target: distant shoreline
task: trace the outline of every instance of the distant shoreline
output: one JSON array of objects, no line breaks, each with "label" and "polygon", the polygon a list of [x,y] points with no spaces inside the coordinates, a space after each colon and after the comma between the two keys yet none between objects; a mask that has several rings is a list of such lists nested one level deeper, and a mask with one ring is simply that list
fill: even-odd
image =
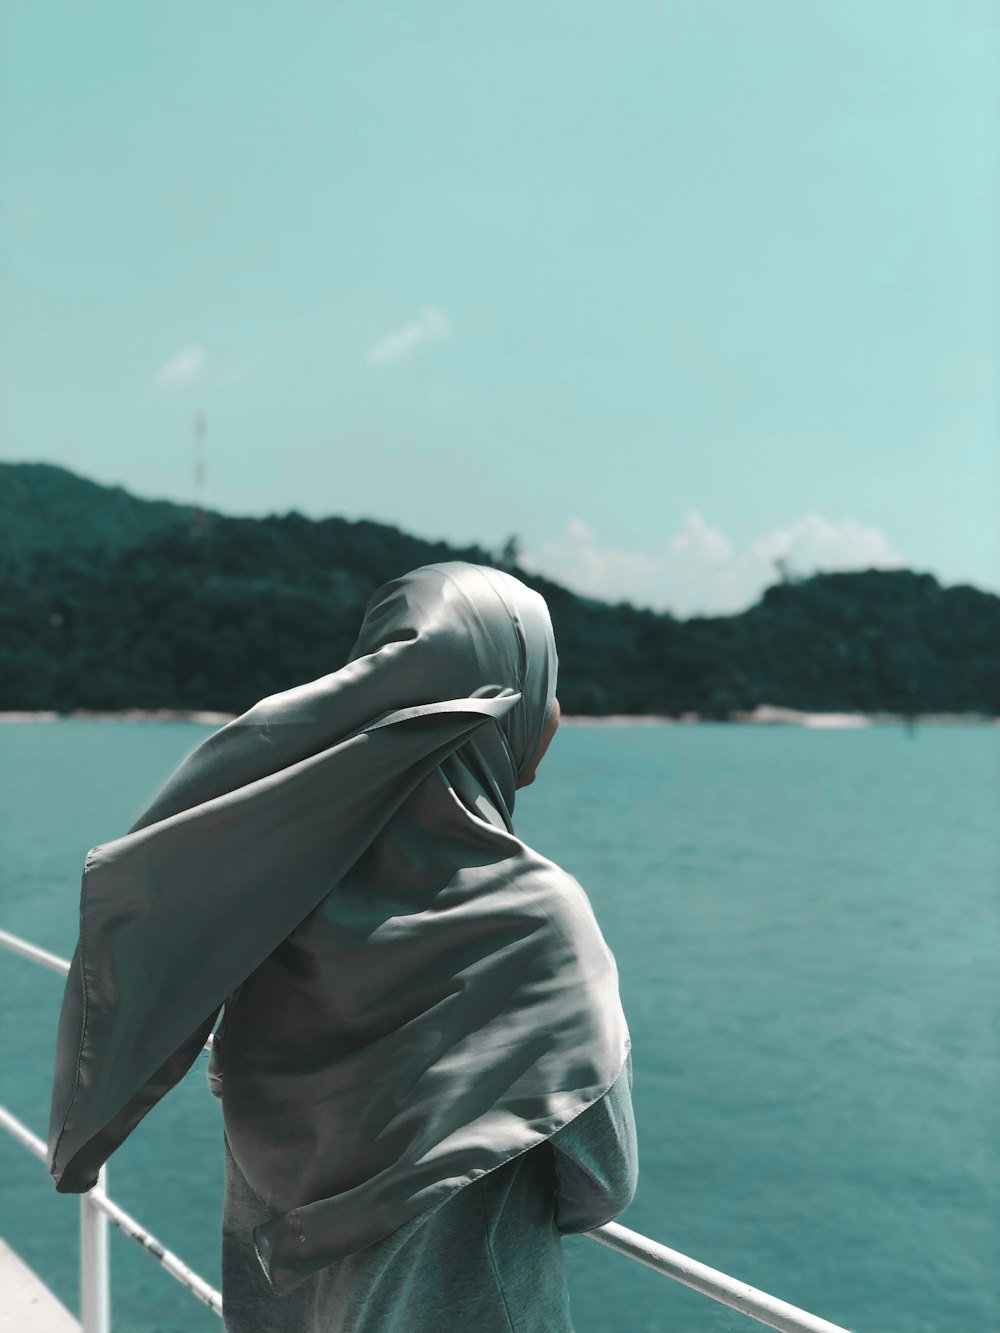
[{"label": "distant shoreline", "polygon": [[[731,713],[728,719],[706,718],[695,712],[686,712],[677,717],[653,714],[641,715],[614,714],[599,716],[562,714],[560,726],[640,726],[687,725],[708,722],[731,724],[768,725],[794,725],[817,729],[855,729],[881,725],[964,725],[1000,726],[1000,717],[975,713],[904,714],[843,712],[809,712],[768,705],[761,705],[751,711]],[[239,715],[209,710],[135,709],[104,711],[77,709],[65,714],[54,711],[0,711],[0,723],[29,723],[85,720],[90,721],[189,722],[219,727],[235,719]]]}]

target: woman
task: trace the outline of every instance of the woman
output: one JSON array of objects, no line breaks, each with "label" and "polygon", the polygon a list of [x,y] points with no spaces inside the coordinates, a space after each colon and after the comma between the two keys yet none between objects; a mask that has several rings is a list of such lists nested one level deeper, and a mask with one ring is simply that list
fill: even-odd
[{"label": "woman", "polygon": [[81,896],[81,928],[60,1017],[50,1134],[50,1169],[58,1191],[79,1192],[94,1184],[100,1165],[192,1064],[225,1003],[208,1078],[224,1109],[226,1186],[223,1232],[223,1300],[229,1333],[458,1333],[570,1333],[571,1324],[559,1236],[596,1227],[619,1213],[634,1195],[637,1173],[629,1038],[614,961],[578,882],[514,836],[514,790],[529,783],[558,723],[556,651],[545,599],[506,572],[458,561],[426,565],[374,593],[347,665],[330,676],[264,700],[192,752],[125,837],[88,853]]}]

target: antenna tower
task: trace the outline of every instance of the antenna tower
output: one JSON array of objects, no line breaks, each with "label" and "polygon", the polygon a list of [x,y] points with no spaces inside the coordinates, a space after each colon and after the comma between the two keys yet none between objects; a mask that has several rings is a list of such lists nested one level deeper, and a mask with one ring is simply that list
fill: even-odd
[{"label": "antenna tower", "polygon": [[207,529],[207,513],[203,504],[206,473],[205,439],[206,425],[205,411],[198,411],[194,420],[195,443],[195,502],[192,518],[192,533],[196,536],[202,535]]}]

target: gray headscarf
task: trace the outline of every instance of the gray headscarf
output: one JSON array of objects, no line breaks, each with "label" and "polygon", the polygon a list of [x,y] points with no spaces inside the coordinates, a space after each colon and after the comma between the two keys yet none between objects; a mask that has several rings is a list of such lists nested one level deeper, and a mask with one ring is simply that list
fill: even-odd
[{"label": "gray headscarf", "polygon": [[49,1136],[50,1171],[59,1192],[82,1192],[95,1185],[100,1167],[193,1063],[226,1003],[219,1043],[225,1129],[233,1154],[252,1188],[279,1215],[254,1230],[256,1252],[275,1291],[283,1294],[320,1268],[377,1241],[471,1182],[549,1137],[609,1090],[631,1049],[614,960],[578,881],[515,837],[512,821],[516,783],[534,755],[555,696],[557,655],[545,599],[511,575],[489,567],[452,560],[423,566],[375,591],[347,665],[326,677],[264,699],[192,751],[126,835],[87,853],[81,890],[80,931],[60,1014]]}]

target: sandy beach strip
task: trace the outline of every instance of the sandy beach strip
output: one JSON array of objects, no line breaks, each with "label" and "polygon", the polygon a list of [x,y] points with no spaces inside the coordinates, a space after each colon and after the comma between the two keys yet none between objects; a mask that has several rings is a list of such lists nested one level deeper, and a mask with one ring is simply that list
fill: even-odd
[{"label": "sandy beach strip", "polygon": [[587,716],[561,715],[560,725],[595,726],[712,724],[719,725],[744,724],[755,725],[790,725],[818,729],[854,729],[883,725],[977,725],[1000,726],[1000,717],[976,713],[906,714],[843,712],[810,712],[769,705],[761,705],[752,710],[732,712],[726,719],[708,718],[694,712],[686,712],[676,717],[665,715],[625,715]]},{"label": "sandy beach strip", "polygon": [[[677,716],[652,714],[562,715],[560,726],[653,726],[710,723],[717,725],[745,724],[754,725],[788,725],[819,729],[854,729],[883,725],[900,726],[977,725],[1000,726],[1000,717],[976,713],[903,714],[844,712],[810,712],[764,704],[750,711],[734,712],[725,720],[706,718],[695,712],[685,712]],[[71,721],[183,722],[218,727],[235,720],[237,714],[212,710],[134,709],[103,711],[78,709],[65,713],[50,710],[34,711],[0,711],[0,723],[37,723]]]}]

